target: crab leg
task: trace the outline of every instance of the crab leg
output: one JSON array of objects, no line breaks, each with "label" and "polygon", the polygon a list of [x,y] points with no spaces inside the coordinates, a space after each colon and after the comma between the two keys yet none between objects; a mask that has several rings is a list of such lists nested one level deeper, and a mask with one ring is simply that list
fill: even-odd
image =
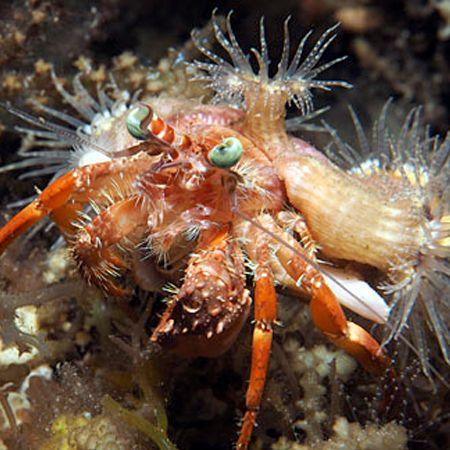
[{"label": "crab leg", "polygon": [[121,242],[123,238],[128,237],[139,228],[145,226],[148,216],[140,199],[135,197],[119,201],[103,211],[77,233],[73,240],[72,247],[74,257],[85,279],[89,282],[97,285],[104,291],[115,296],[121,296],[127,293],[112,280],[120,274],[120,270],[127,268],[126,264],[113,246]]},{"label": "crab leg", "polygon": [[311,234],[303,217],[299,214],[294,212],[286,211],[282,211],[277,214],[277,221],[285,230],[285,227],[290,228],[300,237],[300,241],[307,257],[310,259],[315,260],[317,248]]},{"label": "crab leg", "polygon": [[268,242],[276,249],[275,254],[277,261],[294,281],[301,284],[311,297],[310,307],[314,324],[337,346],[343,349],[356,358],[365,369],[376,374],[383,373],[390,361],[383,352],[379,343],[366,331],[358,325],[347,320],[334,294],[326,283],[322,274],[314,265],[310,264],[301,255],[306,255],[305,249],[278,225],[271,216],[266,214],[259,217],[258,222],[273,235],[288,243],[289,246],[282,244],[261,231],[251,229],[252,239],[247,245],[249,254],[254,254],[253,245],[261,245],[261,242]]},{"label": "crab leg", "polygon": [[274,285],[274,281],[272,272],[268,264],[269,254],[267,244],[259,252],[258,265],[255,275],[255,296],[254,300],[255,318],[255,326],[253,336],[252,355],[250,379],[246,397],[246,406],[247,410],[244,416],[242,427],[237,445],[237,449],[246,449],[249,444],[257,413],[259,409],[264,388],[269,363],[273,334],[273,330],[272,326],[276,319],[277,315],[277,298]]},{"label": "crab leg", "polygon": [[[70,232],[71,228],[67,220],[68,217],[73,218],[74,212],[78,210],[81,203],[86,203],[100,198],[104,189],[111,186],[112,181],[116,181],[119,185],[124,183],[125,178],[142,172],[149,168],[152,159],[142,153],[130,158],[121,158],[114,160],[86,166],[74,169],[60,177],[44,189],[36,199],[12,218],[0,231],[0,255],[10,243],[40,220],[50,214],[54,213],[57,224],[61,223],[62,232]],[[65,211],[59,209],[67,207]]]},{"label": "crab leg", "polygon": [[[382,374],[386,369],[390,361],[385,355],[380,345],[368,332],[358,325],[347,320],[343,311],[334,294],[328,286],[321,272],[307,262],[296,253],[284,246],[279,246],[276,255],[279,261],[290,276],[295,280],[300,280],[311,296],[310,308],[314,324],[338,347],[342,348],[358,360],[367,371],[377,374]],[[302,247],[298,246],[298,251],[303,252]]]},{"label": "crab leg", "polygon": [[62,206],[67,202],[75,186],[76,176],[76,171],[74,170],[64,175],[46,188],[36,199],[17,214],[0,230],[0,255],[10,243],[40,220],[49,214],[52,210]]}]

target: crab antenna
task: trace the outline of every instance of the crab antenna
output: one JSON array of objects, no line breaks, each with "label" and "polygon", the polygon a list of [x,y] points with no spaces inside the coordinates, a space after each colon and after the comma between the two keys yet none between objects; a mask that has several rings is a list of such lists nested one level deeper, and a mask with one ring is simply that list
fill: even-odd
[{"label": "crab antenna", "polygon": [[13,106],[8,102],[4,102],[0,101],[0,106],[8,112],[35,126],[55,133],[61,140],[73,145],[87,146],[88,147],[98,151],[108,156],[112,156],[113,152],[99,146],[91,141],[89,137],[78,131],[75,131],[48,121],[42,117],[35,117]]}]

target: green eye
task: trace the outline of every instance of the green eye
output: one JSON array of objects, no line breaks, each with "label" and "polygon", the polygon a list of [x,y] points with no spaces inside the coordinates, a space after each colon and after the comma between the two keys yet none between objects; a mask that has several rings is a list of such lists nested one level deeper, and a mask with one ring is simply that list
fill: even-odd
[{"label": "green eye", "polygon": [[219,144],[209,151],[208,156],[210,162],[215,166],[221,168],[229,168],[236,164],[240,159],[244,150],[242,144],[238,138],[230,137],[225,139]]},{"label": "green eye", "polygon": [[126,125],[129,133],[135,138],[141,140],[146,140],[150,136],[150,132],[148,130],[148,126],[150,122],[152,113],[151,109],[144,105],[140,105],[132,109],[129,113],[126,120]]}]

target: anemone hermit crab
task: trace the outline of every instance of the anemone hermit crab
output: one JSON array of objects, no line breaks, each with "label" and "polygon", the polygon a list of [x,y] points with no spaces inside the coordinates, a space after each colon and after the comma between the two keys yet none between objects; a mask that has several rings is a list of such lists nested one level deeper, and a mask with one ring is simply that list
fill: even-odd
[{"label": "anemone hermit crab", "polygon": [[[244,417],[237,447],[243,449],[248,447],[263,393],[277,313],[276,283],[308,296],[313,322],[335,344],[354,356],[368,370],[379,375],[391,363],[378,342],[362,327],[346,319],[339,301],[380,323],[385,321],[389,312],[382,298],[356,275],[334,269],[323,270],[316,257],[319,248],[323,259],[356,261],[389,272],[392,261],[409,257],[422,235],[422,223],[416,214],[403,214],[417,207],[409,197],[392,204],[387,191],[380,190],[378,175],[341,170],[316,149],[287,133],[285,123],[286,103],[294,103],[304,115],[312,110],[312,88],[327,90],[334,86],[349,87],[344,81],[317,81],[316,76],[344,58],[318,65],[323,53],[335,38],[335,26],[323,34],[306,57],[302,55],[308,35],[301,41],[293,58],[289,59],[289,40],[286,20],[283,51],[276,74],[270,78],[263,20],[260,31],[260,50],[251,49],[259,67],[256,73],[235,39],[228,16],[225,32],[213,16],[214,35],[231,59],[231,63],[211,52],[194,32],[193,41],[209,62],[192,62],[193,78],[206,82],[215,93],[214,104],[204,105],[181,100],[161,98],[125,103],[109,118],[107,127],[92,125],[88,131],[75,119],[46,108],[46,112],[78,128],[79,134],[47,121],[39,121],[7,105],[8,110],[47,131],[33,131],[37,137],[62,139],[77,145],[77,167],[58,175],[43,191],[0,230],[0,250],[47,215],[60,229],[84,278],[110,295],[123,296],[128,292],[119,279],[127,272],[142,280],[141,254],[145,253],[174,262],[193,246],[183,280],[150,339],[185,356],[217,356],[229,349],[250,313],[252,299],[246,285],[245,265],[254,269],[254,327],[250,377]],[[98,118],[99,105],[77,84],[78,96],[72,96],[56,83],[66,100],[91,121]],[[433,236],[433,242],[447,247],[440,229]],[[31,167],[36,161],[22,165]]]}]

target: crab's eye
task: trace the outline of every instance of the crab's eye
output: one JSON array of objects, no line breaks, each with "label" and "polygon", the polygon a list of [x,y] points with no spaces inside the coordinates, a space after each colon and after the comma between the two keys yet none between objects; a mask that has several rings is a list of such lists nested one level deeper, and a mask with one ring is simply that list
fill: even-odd
[{"label": "crab's eye", "polygon": [[129,133],[135,138],[141,140],[145,140],[149,138],[150,134],[148,127],[151,120],[151,116],[152,112],[151,109],[144,105],[139,105],[131,110],[128,115],[126,121],[126,125]]},{"label": "crab's eye", "polygon": [[209,161],[215,166],[221,168],[227,168],[231,167],[237,163],[240,159],[242,155],[243,151],[243,147],[241,142],[236,137],[230,137],[225,139],[219,144],[209,151],[208,156]]}]

